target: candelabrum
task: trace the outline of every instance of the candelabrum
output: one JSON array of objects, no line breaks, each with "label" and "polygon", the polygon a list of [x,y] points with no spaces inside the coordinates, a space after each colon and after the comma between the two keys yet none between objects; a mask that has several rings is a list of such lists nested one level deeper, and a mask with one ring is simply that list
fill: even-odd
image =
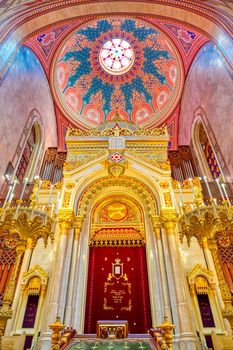
[{"label": "candelabrum", "polygon": [[233,314],[232,297],[224,276],[218,252],[218,248],[216,240],[216,236],[220,234],[223,237],[228,237],[228,231],[233,230],[233,208],[228,200],[217,201],[213,198],[211,196],[207,204],[204,203],[202,195],[201,188],[197,188],[193,191],[194,195],[194,203],[191,205],[184,205],[180,206],[180,211],[177,215],[177,223],[181,241],[186,237],[189,246],[192,237],[196,237],[198,243],[202,246],[208,247],[212,254],[213,260],[218,278],[221,295],[225,306],[222,312],[223,317],[227,318],[233,329]]},{"label": "candelabrum", "polygon": [[51,341],[51,346],[50,350],[60,350],[60,346],[59,343],[61,340],[61,332],[65,327],[66,326],[62,324],[60,320],[60,317],[57,317],[56,321],[54,323],[49,325],[50,329],[52,330]]}]

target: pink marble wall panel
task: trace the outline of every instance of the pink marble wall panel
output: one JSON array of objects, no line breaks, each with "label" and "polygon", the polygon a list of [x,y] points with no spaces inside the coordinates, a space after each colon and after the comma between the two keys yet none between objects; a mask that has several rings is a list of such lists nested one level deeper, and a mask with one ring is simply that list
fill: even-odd
[{"label": "pink marble wall panel", "polygon": [[211,128],[230,173],[233,174],[233,159],[232,155],[233,143],[233,84],[232,75],[223,58],[212,44],[208,43],[200,50],[190,69],[185,85],[181,105],[179,125],[179,145],[190,145],[192,124],[195,118],[199,107],[204,111],[207,121]]},{"label": "pink marble wall panel", "polygon": [[44,144],[46,149],[49,146],[57,146],[57,128],[53,102],[49,86],[46,77],[42,68],[34,53],[29,49],[25,47],[21,47],[3,79],[0,83],[0,152],[1,156],[0,169],[0,187],[4,180],[4,175],[8,162],[11,161],[14,155],[19,141],[29,116],[32,110],[37,110],[40,115],[43,122],[45,134]]}]

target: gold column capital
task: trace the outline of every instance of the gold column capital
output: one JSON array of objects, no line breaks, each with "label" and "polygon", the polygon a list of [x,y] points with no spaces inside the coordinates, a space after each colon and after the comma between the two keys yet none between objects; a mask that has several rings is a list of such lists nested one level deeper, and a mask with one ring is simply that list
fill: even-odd
[{"label": "gold column capital", "polygon": [[175,210],[173,209],[163,208],[161,211],[160,217],[161,223],[165,230],[167,235],[175,235],[175,228],[177,221],[177,215]]},{"label": "gold column capital", "polygon": [[160,217],[157,215],[152,216],[151,214],[151,219],[154,232],[157,240],[160,240],[161,238],[161,231],[160,233],[161,226]]},{"label": "gold column capital", "polygon": [[205,249],[209,248],[208,241],[209,240],[205,237],[204,236],[201,240],[200,245],[201,245],[203,249]]},{"label": "gold column capital", "polygon": [[77,240],[79,239],[79,235],[81,231],[82,225],[84,220],[84,216],[82,215],[78,215],[80,216],[76,216],[75,221],[75,227],[74,225],[75,230],[74,239]]},{"label": "gold column capital", "polygon": [[60,209],[58,213],[58,222],[60,226],[61,234],[62,235],[67,234],[70,229],[75,225],[75,215],[73,209]]}]

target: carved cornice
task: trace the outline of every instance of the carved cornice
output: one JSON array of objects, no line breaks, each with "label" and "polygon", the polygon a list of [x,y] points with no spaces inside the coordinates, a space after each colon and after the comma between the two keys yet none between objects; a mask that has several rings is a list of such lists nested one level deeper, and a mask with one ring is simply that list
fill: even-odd
[{"label": "carved cornice", "polygon": [[[167,126],[161,128],[147,129],[145,127],[141,126],[136,129],[137,130],[132,130],[128,128],[118,128],[119,136],[168,136]],[[109,137],[116,136],[116,132],[115,129],[111,128],[106,128],[102,130],[100,130],[96,128],[92,128],[87,130],[75,129],[68,129],[66,137],[75,137],[79,136],[86,137],[100,137],[107,136]]]}]

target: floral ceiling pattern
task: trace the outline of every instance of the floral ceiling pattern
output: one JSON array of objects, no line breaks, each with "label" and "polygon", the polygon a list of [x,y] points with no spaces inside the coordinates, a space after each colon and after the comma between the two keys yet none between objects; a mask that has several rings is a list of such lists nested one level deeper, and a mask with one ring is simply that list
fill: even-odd
[{"label": "floral ceiling pattern", "polygon": [[112,18],[94,20],[88,22],[77,29],[63,41],[54,60],[52,71],[52,77],[55,97],[64,114],[69,118],[82,124],[90,126],[97,126],[101,123],[114,118],[117,111],[121,119],[142,125],[161,124],[176,108],[182,91],[183,79],[183,68],[179,54],[173,43],[166,34],[156,27],[141,19],[110,17]]}]

